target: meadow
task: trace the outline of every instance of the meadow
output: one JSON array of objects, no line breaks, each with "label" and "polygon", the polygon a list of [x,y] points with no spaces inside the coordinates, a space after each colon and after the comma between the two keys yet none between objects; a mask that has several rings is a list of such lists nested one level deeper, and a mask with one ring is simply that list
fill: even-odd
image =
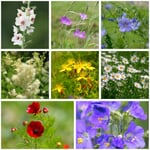
[{"label": "meadow", "polygon": [[52,32],[51,34],[52,38],[51,42],[52,48],[56,49],[61,48],[71,49],[72,48],[98,48],[99,46],[99,35],[98,37],[99,31],[99,9],[98,11],[99,3],[97,2],[77,2],[74,1],[70,2],[52,2],[52,15],[51,13],[52,21],[52,29],[51,27]]},{"label": "meadow", "polygon": [[114,52],[102,52],[101,57],[101,62],[102,66],[101,71],[101,90],[102,98],[110,99],[122,99],[126,98],[130,99],[134,98],[135,99],[140,99],[149,98],[149,70],[148,72],[149,64],[149,59],[148,52],[136,51],[133,52],[129,51],[122,51],[117,52],[113,51]]}]

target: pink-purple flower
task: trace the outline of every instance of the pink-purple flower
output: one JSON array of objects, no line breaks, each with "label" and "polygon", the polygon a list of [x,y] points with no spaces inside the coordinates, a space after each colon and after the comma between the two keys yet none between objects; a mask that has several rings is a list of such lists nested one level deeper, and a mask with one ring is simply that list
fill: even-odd
[{"label": "pink-purple flower", "polygon": [[81,20],[86,20],[87,19],[87,15],[82,13],[80,13],[80,16]]},{"label": "pink-purple flower", "polygon": [[74,36],[82,39],[86,38],[86,32],[85,31],[81,31],[78,29],[74,32]]},{"label": "pink-purple flower", "polygon": [[73,25],[72,24],[72,23],[71,19],[67,18],[69,17],[63,16],[60,18],[61,23],[67,26]]}]

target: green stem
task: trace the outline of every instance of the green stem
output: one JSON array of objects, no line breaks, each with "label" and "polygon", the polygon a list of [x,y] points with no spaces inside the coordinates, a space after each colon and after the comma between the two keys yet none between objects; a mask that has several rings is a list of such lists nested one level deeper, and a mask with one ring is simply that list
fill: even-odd
[{"label": "green stem", "polygon": [[37,149],[37,139],[35,137],[35,149]]},{"label": "green stem", "polygon": [[30,8],[30,1],[28,1],[27,4],[27,8]]}]

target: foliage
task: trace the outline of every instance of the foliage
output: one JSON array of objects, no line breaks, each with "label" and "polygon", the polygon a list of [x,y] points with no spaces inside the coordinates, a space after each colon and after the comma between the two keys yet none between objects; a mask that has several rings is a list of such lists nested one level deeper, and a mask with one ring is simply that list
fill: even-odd
[{"label": "foliage", "polygon": [[148,32],[148,24],[149,20],[148,13],[148,2],[102,2],[102,8],[101,6],[102,16],[102,46],[100,47],[109,49],[116,48],[148,48],[148,41],[149,37]]},{"label": "foliage", "polygon": [[[98,53],[96,52],[52,52],[52,98],[98,98]],[[55,61],[58,60],[60,61]]]},{"label": "foliage", "polygon": [[3,52],[2,55],[2,98],[39,98],[43,99],[44,98],[48,98],[49,93],[48,92],[48,88],[49,86],[47,81],[49,80],[48,75],[48,68],[49,70],[48,61],[48,53],[46,52]]},{"label": "foliage", "polygon": [[121,99],[128,98],[140,98],[138,99],[148,98],[149,82],[149,74],[148,69],[149,65],[148,62],[149,57],[148,56],[148,52],[139,52],[133,51],[135,52],[102,52],[101,61],[102,65],[101,74],[102,74],[101,79],[101,86],[102,98],[117,98]]}]

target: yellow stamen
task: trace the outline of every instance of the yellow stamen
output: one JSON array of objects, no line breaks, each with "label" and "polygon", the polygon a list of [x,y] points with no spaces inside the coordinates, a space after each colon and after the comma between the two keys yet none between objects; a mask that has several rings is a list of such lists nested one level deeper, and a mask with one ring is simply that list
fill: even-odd
[{"label": "yellow stamen", "polygon": [[83,142],[83,138],[79,138],[77,139],[78,143],[78,144],[82,144]]}]

